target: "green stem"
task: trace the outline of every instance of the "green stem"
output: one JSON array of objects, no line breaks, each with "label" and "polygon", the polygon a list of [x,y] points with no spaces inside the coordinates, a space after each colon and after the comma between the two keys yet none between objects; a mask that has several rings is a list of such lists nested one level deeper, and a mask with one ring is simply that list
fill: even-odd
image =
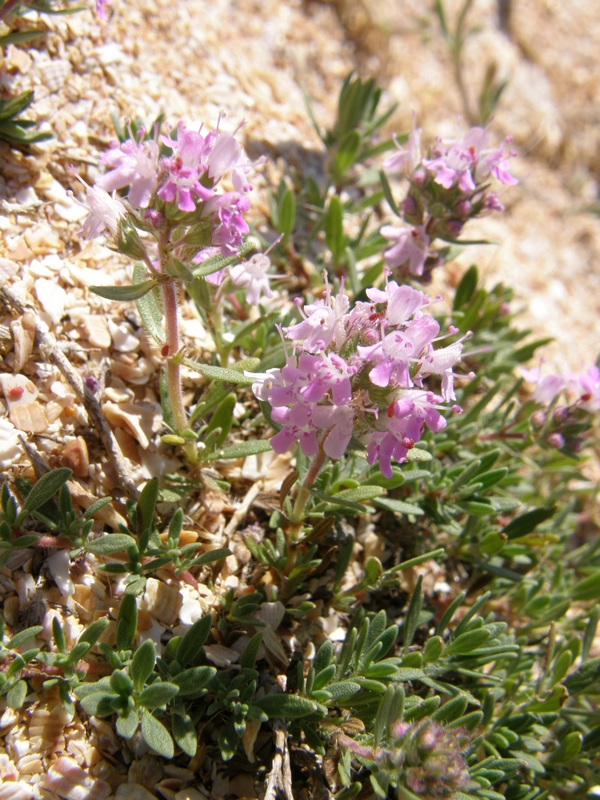
[{"label": "green stem", "polygon": [[310,495],[310,488],[314,483],[320,471],[328,459],[320,444],[319,450],[312,463],[297,494],[292,514],[290,533],[290,542],[295,544],[302,530],[304,521],[304,511]]},{"label": "green stem", "polygon": [[161,283],[165,318],[167,361],[167,378],[170,403],[178,434],[188,427],[187,415],[184,407],[181,378],[181,365],[179,359],[179,352],[181,348],[179,317],[178,288],[175,279],[169,278]]}]

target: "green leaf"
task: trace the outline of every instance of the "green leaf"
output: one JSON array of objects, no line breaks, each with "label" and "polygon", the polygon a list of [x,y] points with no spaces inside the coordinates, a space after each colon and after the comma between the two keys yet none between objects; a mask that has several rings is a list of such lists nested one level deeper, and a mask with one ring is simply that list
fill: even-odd
[{"label": "green leaf", "polygon": [[30,627],[14,635],[7,644],[7,648],[10,650],[14,650],[27,643],[43,631],[43,626],[41,625]]},{"label": "green leaf", "polygon": [[471,651],[475,650],[485,644],[490,638],[490,631],[486,628],[479,628],[463,633],[454,639],[446,646],[446,655],[469,655]]},{"label": "green leaf", "polygon": [[158,500],[160,483],[158,478],[153,478],[147,482],[142,491],[136,505],[136,518],[137,532],[139,536],[151,530],[155,524],[156,505]]},{"label": "green leaf", "polygon": [[223,448],[219,450],[206,459],[207,461],[216,460],[223,460],[245,458],[251,455],[254,455],[270,451],[272,448],[269,440],[249,440]]},{"label": "green leaf", "polygon": [[571,591],[572,598],[577,601],[586,601],[600,599],[600,570],[596,570],[595,572],[583,579],[578,581]]},{"label": "green leaf", "polygon": [[85,549],[96,555],[104,555],[129,549],[137,546],[136,540],[128,534],[114,533],[102,535],[97,539],[86,542]]},{"label": "green leaf", "polygon": [[119,695],[126,697],[133,694],[134,688],[133,682],[127,673],[124,670],[118,669],[113,671],[112,675],[110,677],[110,686],[113,692]]},{"label": "green leaf", "polygon": [[42,506],[56,495],[59,491],[70,479],[73,473],[71,469],[62,467],[51,471],[42,476],[34,485],[29,492],[25,500],[22,508],[17,518],[15,525],[20,526],[31,513]]},{"label": "green leaf", "polygon": [[478,281],[478,271],[476,266],[472,265],[466,272],[458,285],[455,296],[453,305],[454,311],[458,311],[470,302],[476,290]]},{"label": "green leaf", "polygon": [[332,641],[326,640],[320,647],[315,656],[313,663],[313,667],[317,676],[322,670],[323,670],[329,667],[334,654]]},{"label": "green leaf", "polygon": [[431,718],[443,724],[451,722],[462,716],[467,708],[468,700],[466,696],[460,694],[449,700],[441,706],[433,713]]},{"label": "green leaf", "polygon": [[52,630],[53,638],[58,650],[62,654],[66,654],[66,641],[63,629],[59,620],[57,617],[53,617],[52,622]]},{"label": "green leaf", "polygon": [[203,566],[224,559],[231,555],[231,551],[227,548],[219,548],[219,549],[208,551],[193,559],[189,566]]},{"label": "green leaf", "polygon": [[188,757],[192,758],[196,755],[198,744],[198,740],[195,726],[190,717],[186,715],[175,714],[172,719],[171,726],[174,739],[177,744]]},{"label": "green leaf", "polygon": [[254,668],[255,664],[264,634],[262,631],[260,631],[254,635],[247,644],[240,658],[240,667],[250,669]]},{"label": "green leaf", "polygon": [[406,456],[406,461],[410,463],[415,462],[426,462],[431,461],[433,457],[431,453],[426,450],[416,447],[409,450]]},{"label": "green leaf", "polygon": [[213,622],[212,615],[208,614],[195,622],[183,637],[179,643],[177,650],[177,661],[184,667],[192,663],[199,655],[209,635]]},{"label": "green leaf", "polygon": [[172,759],[174,755],[174,745],[172,737],[165,726],[149,712],[142,714],[141,730],[143,738],[150,748],[160,755],[167,759]]},{"label": "green leaf", "polygon": [[380,497],[386,493],[385,488],[378,486],[359,486],[343,490],[332,496],[331,500],[344,502],[348,501],[358,503],[366,502],[375,498]]},{"label": "green leaf", "polygon": [[539,524],[552,517],[556,511],[556,507],[540,507],[519,516],[506,525],[502,531],[509,539],[519,538],[528,534],[534,530]]},{"label": "green leaf", "polygon": [[344,251],[343,216],[343,209],[341,201],[337,195],[333,195],[330,200],[329,206],[325,218],[325,231],[327,244],[332,253],[335,262],[339,263]]},{"label": "green leaf", "polygon": [[148,279],[139,283],[128,286],[93,286],[89,287],[94,293],[106,299],[118,301],[126,301],[137,300],[145,295],[158,285],[154,279]]},{"label": "green leaf", "polygon": [[179,693],[179,686],[173,683],[163,681],[159,681],[147,687],[140,692],[136,701],[141,705],[150,710],[156,709],[167,705],[171,699]]},{"label": "green leaf", "polygon": [[250,385],[255,382],[255,378],[249,376],[245,376],[242,372],[235,370],[206,364],[202,364],[191,359],[184,358],[183,363],[188,367],[202,374],[208,378],[233,384],[244,385]]},{"label": "green leaf", "polygon": [[134,684],[136,691],[141,692],[147,680],[152,673],[156,662],[156,648],[154,642],[149,639],[140,644],[133,656],[130,667],[130,674]]},{"label": "green leaf", "polygon": [[[162,324],[163,315],[160,291],[158,287],[153,291],[145,293],[142,297],[136,299],[136,307],[140,316],[143,325],[156,342],[161,346],[166,342]],[[134,284],[139,284],[146,273],[145,266],[139,263],[134,266],[133,276]]]},{"label": "green leaf", "polygon": [[133,595],[125,594],[122,598],[117,621],[116,640],[117,650],[126,650],[130,648],[134,640],[137,629],[137,625],[138,615],[136,599]]},{"label": "green leaf", "polygon": [[287,238],[293,233],[296,222],[296,199],[294,191],[283,183],[279,194],[277,206],[277,230]]},{"label": "green leaf", "polygon": [[118,715],[115,725],[117,733],[122,737],[129,740],[135,733],[139,725],[140,720],[138,714],[134,709],[126,715]]},{"label": "green leaf", "polygon": [[224,762],[231,760],[236,754],[240,739],[232,722],[221,728],[218,741],[221,754]]},{"label": "green leaf", "polygon": [[195,277],[202,277],[211,274],[231,265],[239,262],[248,254],[256,249],[255,243],[251,241],[247,241],[241,247],[236,255],[230,256],[225,256],[218,254],[202,262],[193,268],[193,273]]},{"label": "green leaf", "polygon": [[357,683],[349,680],[333,683],[329,683],[324,691],[327,693],[332,700],[339,701],[355,694],[361,690],[361,686]]},{"label": "green leaf", "polygon": [[[107,716],[114,713],[113,701],[119,699],[119,696],[108,691],[98,691],[81,697],[80,704],[86,714],[97,716]],[[79,686],[75,693],[79,696]]]},{"label": "green leaf", "polygon": [[405,619],[403,629],[403,644],[404,648],[409,647],[413,639],[419,624],[419,619],[421,612],[423,603],[422,582],[424,576],[420,575],[412,595]]},{"label": "green leaf", "polygon": [[311,715],[320,711],[320,708],[318,704],[305,698],[289,694],[278,693],[276,694],[270,694],[258,700],[254,701],[253,705],[258,707],[262,711],[270,718],[275,718],[296,719]]},{"label": "green leaf", "polygon": [[19,709],[23,706],[28,690],[28,686],[25,680],[19,680],[10,688],[6,695],[6,700],[9,707],[13,709]]},{"label": "green leaf", "polygon": [[338,177],[343,177],[356,161],[360,150],[361,142],[361,136],[358,130],[351,130],[344,135],[337,146],[334,158],[335,160],[336,173]]},{"label": "green leaf", "polygon": [[205,689],[216,673],[216,668],[207,666],[198,666],[185,669],[170,679],[179,689],[179,697],[187,699],[203,696]]},{"label": "green leaf", "polygon": [[389,498],[376,499],[375,501],[376,505],[398,514],[419,516],[425,513],[422,508],[415,504],[393,498]]}]

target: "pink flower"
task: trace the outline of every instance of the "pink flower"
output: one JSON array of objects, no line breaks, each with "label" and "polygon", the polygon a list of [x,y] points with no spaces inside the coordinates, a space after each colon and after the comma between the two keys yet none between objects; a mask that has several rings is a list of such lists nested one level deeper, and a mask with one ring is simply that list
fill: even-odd
[{"label": "pink flower", "polygon": [[430,301],[427,295],[407,285],[400,285],[394,281],[388,281],[384,291],[374,288],[367,289],[367,295],[374,303],[387,303],[386,319],[390,325],[400,325],[415,315],[421,316],[420,309]]},{"label": "pink flower", "polygon": [[400,173],[406,176],[410,176],[417,168],[421,163],[422,158],[421,149],[421,141],[422,129],[418,128],[413,130],[409,136],[405,148],[395,140],[398,150],[385,160],[383,167],[386,172],[393,173]]},{"label": "pink flower", "polygon": [[578,386],[579,396],[579,400],[583,408],[591,412],[600,410],[600,369],[596,366],[592,366],[587,370],[575,376]]},{"label": "pink flower", "polygon": [[80,235],[87,239],[93,239],[100,235],[106,230],[113,238],[117,235],[120,221],[126,214],[126,209],[122,202],[97,186],[90,187],[86,185],[86,203],[89,213],[80,231]]},{"label": "pink flower", "polygon": [[120,144],[114,141],[110,150],[102,156],[102,162],[110,169],[97,180],[96,186],[108,192],[129,187],[128,200],[133,207],[146,208],[149,204],[156,187],[158,178],[158,146],[155,140],[142,140],[143,133],[141,133],[139,142],[131,138]]},{"label": "pink flower", "polygon": [[429,251],[429,237],[424,226],[414,226],[405,225],[397,227],[388,225],[382,227],[381,232],[384,237],[395,243],[383,252],[387,265],[391,268],[403,267],[408,262],[409,272],[414,275],[423,275],[424,267]]},{"label": "pink flower", "polygon": [[334,296],[331,290],[331,286],[327,282],[324,298],[302,308],[299,304],[300,312],[304,318],[300,323],[282,328],[287,338],[298,343],[302,342],[303,348],[306,352],[316,353],[320,352],[332,344],[338,349],[346,338],[344,322],[349,308],[349,300],[342,287],[338,295]]},{"label": "pink flower", "polygon": [[318,451],[320,441],[326,454],[332,458],[340,458],[345,451],[352,435],[353,425],[353,412],[349,405],[352,394],[350,380],[355,371],[342,359],[334,354],[328,356],[302,353],[289,356],[286,364],[281,370],[271,370],[252,386],[256,396],[269,402],[272,407],[271,415],[274,422],[284,427],[271,440],[274,452],[283,453],[298,442],[306,456],[314,456]]},{"label": "pink flower", "polygon": [[223,255],[230,255],[236,252],[241,246],[243,242],[243,236],[249,232],[249,227],[242,214],[250,209],[250,200],[236,192],[228,192],[222,195],[214,196],[204,204],[202,216],[216,215],[218,223],[213,232],[211,242],[213,246],[219,247]]},{"label": "pink flower", "polygon": [[409,450],[421,439],[425,425],[435,432],[442,430],[446,425],[446,421],[435,407],[443,399],[430,392],[409,391],[399,393],[396,399],[388,408],[386,413],[379,416],[371,431],[366,434],[363,439],[367,444],[367,462],[374,465],[378,460],[383,477],[392,477],[393,473],[391,463],[392,459],[400,463],[405,460]]},{"label": "pink flower", "polygon": [[274,296],[269,284],[268,271],[271,265],[269,258],[264,254],[256,254],[247,261],[230,268],[230,277],[232,281],[236,286],[245,287],[247,290],[247,301],[252,305],[258,305],[262,294],[269,299]]},{"label": "pink flower", "polygon": [[96,0],[96,12],[99,18],[103,20],[107,20],[107,6],[111,5],[111,0]]}]

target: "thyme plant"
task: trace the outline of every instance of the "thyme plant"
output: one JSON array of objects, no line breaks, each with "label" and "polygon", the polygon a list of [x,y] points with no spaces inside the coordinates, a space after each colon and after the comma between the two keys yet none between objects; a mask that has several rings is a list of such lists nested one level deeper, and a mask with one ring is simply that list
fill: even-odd
[{"label": "thyme plant", "polygon": [[[248,235],[253,165],[221,118],[214,129],[180,124],[170,132],[131,124],[101,158],[105,171],[93,187],[85,187],[84,237],[99,237],[134,261],[132,285],[93,288],[104,298],[134,303],[163,360],[161,384],[165,443],[180,460],[177,474],[150,479],[120,525],[103,524],[98,515],[113,498],[101,498],[80,516],[69,494],[70,469],[54,469],[36,481],[4,482],[1,495],[0,550],[3,569],[22,562],[23,553],[50,547],[82,561],[114,586],[119,609],[93,623],[71,644],[56,617],[45,645],[39,639],[44,624],[2,633],[0,688],[10,708],[23,709],[40,693],[58,690],[65,705],[83,716],[109,719],[126,747],[139,735],[154,753],[201,772],[200,743],[218,765],[242,757],[276,780],[274,746],[256,743],[259,730],[284,731],[283,741],[300,787],[341,799],[374,797],[538,800],[585,796],[600,779],[600,661],[597,640],[600,593],[600,539],[583,533],[583,514],[597,533],[596,489],[584,472],[585,458],[597,448],[600,371],[595,364],[578,373],[543,374],[534,358],[543,343],[515,324],[510,286],[482,287],[476,267],[466,270],[447,307],[425,293],[423,284],[452,257],[473,217],[503,210],[493,182],[514,185],[509,144],[493,146],[482,127],[424,146],[420,130],[381,140],[390,112],[377,115],[381,89],[350,75],[341,91],[337,121],[322,137],[327,174],[321,187],[298,174],[287,176],[272,194],[270,229],[259,225],[264,253]],[[247,506],[248,527],[235,520],[223,547],[181,542],[192,499],[207,491],[236,493],[226,463],[272,450],[292,464],[275,501]],[[174,586],[210,586],[219,601],[180,633],[166,627],[157,642],[140,634],[139,603],[153,577]],[[197,312],[213,341],[206,353],[193,353],[180,332],[182,303]],[[245,547],[249,580],[217,592],[221,563],[232,554],[236,535]],[[181,384],[184,367],[201,376],[193,402],[187,406]],[[293,297],[273,270],[300,263]],[[293,631],[299,658],[280,640],[284,628]],[[318,244],[320,273],[302,262]],[[379,543],[374,552],[366,547],[365,532]],[[335,619],[337,636],[326,633]]]}]

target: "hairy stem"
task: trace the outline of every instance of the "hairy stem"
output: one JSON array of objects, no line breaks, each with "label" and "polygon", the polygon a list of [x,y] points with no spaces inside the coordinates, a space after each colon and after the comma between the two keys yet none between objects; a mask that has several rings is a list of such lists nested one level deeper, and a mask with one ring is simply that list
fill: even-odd
[{"label": "hairy stem", "polygon": [[179,317],[178,287],[174,279],[167,279],[162,284],[162,289],[165,318],[167,359],[167,377],[169,398],[177,432],[180,433],[188,427],[186,411],[184,407],[181,378],[181,365],[179,359],[179,352],[181,348]]},{"label": "hairy stem", "polygon": [[290,537],[291,542],[295,543],[302,530],[304,519],[304,511],[308,500],[310,496],[310,488],[314,483],[320,471],[326,462],[328,458],[320,445],[319,450],[314,459],[298,491],[294,505],[291,522]]}]

